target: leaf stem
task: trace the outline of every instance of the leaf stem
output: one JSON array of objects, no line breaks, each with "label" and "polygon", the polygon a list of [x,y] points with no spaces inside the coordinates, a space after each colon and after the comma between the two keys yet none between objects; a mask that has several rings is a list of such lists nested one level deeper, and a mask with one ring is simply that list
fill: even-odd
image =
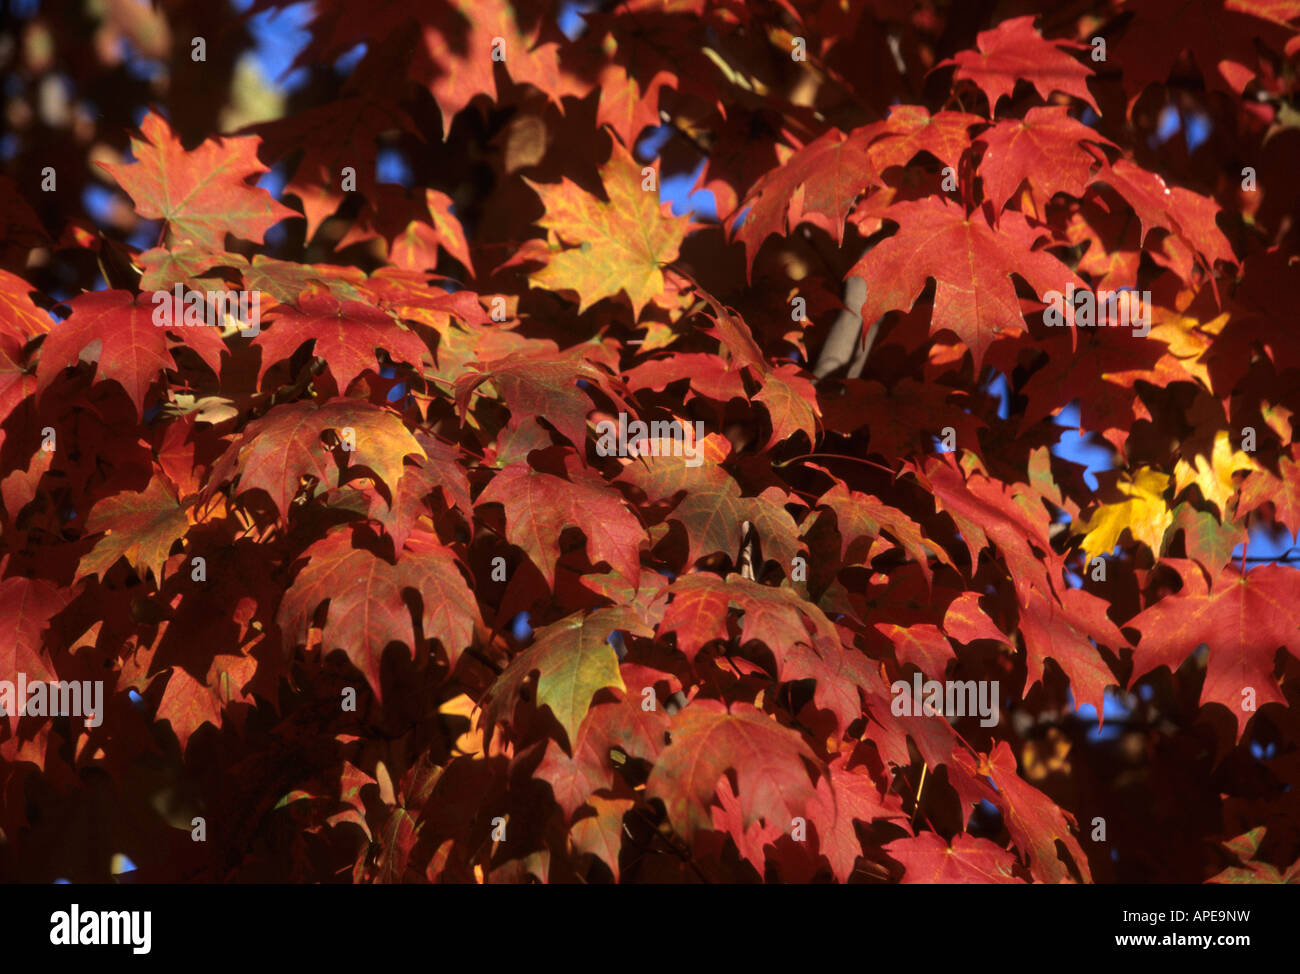
[{"label": "leaf stem", "polygon": [[773,469],[786,466],[797,461],[816,458],[825,459],[846,460],[866,464],[893,474],[897,473],[893,469],[884,465],[862,458],[845,455],[822,453],[810,453],[772,464]]}]

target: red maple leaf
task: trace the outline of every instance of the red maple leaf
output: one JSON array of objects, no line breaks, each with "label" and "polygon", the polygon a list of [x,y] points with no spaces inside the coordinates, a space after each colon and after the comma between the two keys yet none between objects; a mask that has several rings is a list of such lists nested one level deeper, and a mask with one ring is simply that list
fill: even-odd
[{"label": "red maple leaf", "polygon": [[1058,259],[1034,245],[1044,234],[1030,225],[1018,212],[1005,211],[995,230],[981,213],[967,214],[958,205],[933,197],[895,204],[881,214],[899,224],[899,231],[873,248],[848,273],[868,281],[867,294],[859,315],[869,323],[890,310],[910,311],[931,278],[936,284],[930,332],[950,330],[970,348],[977,367],[982,364],[990,345],[1000,338],[1008,338],[1025,331],[1020,303],[1011,276],[1026,280],[1040,298],[1052,290],[1064,294],[1068,284],[1086,290],[1086,284]]},{"label": "red maple leaf", "polygon": [[1068,41],[1044,39],[1034,25],[1035,15],[1006,19],[992,30],[981,31],[977,36],[977,51],[963,51],[935,67],[957,64],[956,79],[973,81],[986,94],[990,118],[1002,97],[1011,95],[1018,80],[1029,81],[1045,101],[1053,91],[1062,91],[1085,102],[1097,113],[1101,113],[1085,82],[1094,72],[1061,49],[1083,47]]},{"label": "red maple leaf", "polygon": [[247,181],[268,171],[257,159],[258,137],[233,137],[209,140],[188,153],[160,115],[150,111],[140,125],[144,139],[131,139],[134,164],[101,164],[132,197],[141,216],[166,220],[172,245],[189,242],[209,251],[224,251],[226,234],[261,243],[268,229],[296,212],[277,202],[265,189],[248,185]]},{"label": "red maple leaf", "polygon": [[305,641],[314,613],[323,601],[330,602],[320,640],[325,653],[341,648],[369,683],[377,699],[382,699],[380,668],[383,653],[389,642],[402,642],[412,654],[417,646],[412,613],[403,593],[414,589],[423,604],[419,621],[425,637],[439,640],[453,668],[461,652],[470,644],[478,618],[472,595],[459,569],[453,552],[428,535],[412,535],[395,560],[380,553],[358,532],[340,528],[304,551],[306,563],[285,595],[277,619],[289,646]]},{"label": "red maple leaf", "polygon": [[1015,865],[1015,856],[988,840],[961,833],[954,835],[951,845],[933,831],[923,831],[912,837],[895,840],[884,847],[890,856],[903,864],[905,871],[901,881],[905,884],[1005,884],[1018,882],[1012,871]]},{"label": "red maple leaf", "polygon": [[304,293],[293,306],[280,306],[266,316],[267,325],[252,343],[262,349],[262,362],[258,375],[259,383],[272,365],[290,357],[304,343],[314,340],[313,354],[324,361],[342,393],[346,391],[356,377],[367,369],[378,375],[377,349],[383,349],[394,359],[419,368],[429,352],[419,336],[399,324],[392,316],[361,302],[340,300],[327,293]]},{"label": "red maple leaf", "polygon": [[673,721],[669,728],[673,740],[657,761],[646,785],[648,795],[663,800],[674,827],[687,837],[698,829],[711,828],[713,820],[708,810],[723,775],[730,769],[736,773],[742,818],[745,827],[760,819],[781,829],[788,828],[793,818],[802,814],[815,794],[815,782],[810,772],[817,773],[820,763],[798,733],[782,726],[751,707],[739,705],[730,711],[717,701],[696,700]]},{"label": "red maple leaf", "polygon": [[956,760],[968,773],[988,776],[997,791],[992,800],[1001,810],[1013,843],[1028,860],[1032,874],[1046,883],[1066,882],[1070,876],[1066,863],[1055,847],[1060,841],[1085,882],[1091,882],[1092,877],[1087,858],[1071,830],[1073,818],[1068,812],[1064,812],[1043,793],[1024,781],[1017,772],[1016,758],[1005,741],[998,743],[991,755],[972,758],[967,752],[958,750]]},{"label": "red maple leaf", "polygon": [[1232,714],[1240,738],[1256,708],[1268,703],[1287,703],[1272,674],[1278,649],[1300,647],[1300,572],[1278,565],[1260,565],[1243,575],[1235,566],[1227,565],[1209,585],[1201,569],[1189,561],[1165,560],[1178,570],[1184,588],[1155,602],[1125,624],[1143,633],[1136,649],[1134,675],[1139,677],[1162,665],[1174,672],[1193,651],[1206,644],[1209,654],[1200,703],[1221,703]]}]

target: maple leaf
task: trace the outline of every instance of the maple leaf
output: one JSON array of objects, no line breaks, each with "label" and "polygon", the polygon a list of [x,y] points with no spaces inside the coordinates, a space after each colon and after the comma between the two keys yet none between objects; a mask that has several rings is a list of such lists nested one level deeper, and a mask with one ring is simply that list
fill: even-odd
[{"label": "maple leaf", "polygon": [[1032,585],[1020,614],[1020,629],[1025,641],[1027,664],[1026,687],[1041,680],[1044,660],[1051,657],[1058,664],[1069,679],[1076,703],[1091,703],[1099,717],[1103,712],[1105,687],[1119,683],[1092,643],[1106,645],[1117,653],[1129,644],[1106,612],[1107,602],[1081,589],[1065,589],[1056,593]]},{"label": "maple leaf", "polygon": [[814,637],[810,650],[798,645],[781,654],[779,677],[782,681],[814,680],[812,707],[828,714],[831,727],[835,735],[843,735],[850,725],[864,715],[862,691],[872,692],[878,679],[871,660],[856,648],[845,648],[837,638],[833,640]]},{"label": "maple leaf", "polygon": [[942,627],[946,634],[963,643],[970,643],[978,639],[990,639],[1010,644],[1010,640],[992,621],[979,605],[980,594],[973,592],[966,592],[950,603],[944,615]]},{"label": "maple leaf", "polygon": [[1000,483],[977,471],[965,479],[951,454],[927,459],[921,481],[934,493],[937,509],[947,512],[954,520],[969,551],[973,573],[979,562],[979,554],[991,541],[996,544],[1022,596],[1036,583],[1048,580],[1043,558],[1052,550],[1049,539],[1050,518],[1040,496],[1029,485]]},{"label": "maple leaf", "polygon": [[962,809],[967,809],[985,799],[992,799],[993,791],[983,777],[971,773],[956,759],[960,750],[958,736],[949,721],[942,715],[915,714],[911,716],[893,713],[896,696],[880,671],[867,668],[859,677],[867,699],[869,736],[885,763],[901,769],[910,767],[914,760],[913,753],[919,753],[927,767],[947,766],[950,783],[957,793]]},{"label": "maple leaf", "polygon": [[407,864],[418,837],[419,827],[415,818],[405,807],[398,805],[392,809],[380,831],[377,842],[378,850],[374,883],[385,884],[400,882],[407,872]]},{"label": "maple leaf", "polygon": [[[721,356],[711,353],[679,353],[665,357],[643,361],[624,372],[623,377],[632,392],[647,388],[660,393],[673,382],[689,379],[685,402],[700,396],[724,402],[734,398],[746,398],[746,391],[742,371],[729,368]],[[798,403],[791,403],[791,410],[796,414],[799,408]]]},{"label": "maple leaf", "polygon": [[361,288],[366,279],[366,274],[356,268],[322,264],[310,265],[277,260],[258,253],[241,271],[246,287],[271,294],[278,303],[289,304],[295,302],[303,291],[316,287],[324,288],[341,300],[364,300]]},{"label": "maple leaf", "polygon": [[999,99],[1012,94],[1017,80],[1030,81],[1042,99],[1047,100],[1053,91],[1064,92],[1085,102],[1100,116],[1100,111],[1085,82],[1094,72],[1061,49],[1083,47],[1067,40],[1045,40],[1034,26],[1035,15],[1006,19],[993,29],[979,32],[976,39],[977,51],[965,50],[936,65],[936,69],[951,65],[957,65],[956,80],[972,80],[986,95],[990,118],[994,115]]},{"label": "maple leaf", "polygon": [[1088,560],[1110,553],[1126,529],[1135,540],[1146,544],[1154,552],[1161,551],[1161,540],[1172,521],[1172,516],[1164,495],[1171,480],[1170,476],[1145,465],[1132,474],[1122,474],[1117,487],[1128,499],[1099,506],[1092,515],[1079,524],[1079,531],[1083,533],[1082,547]]},{"label": "maple leaf", "polygon": [[165,371],[178,368],[169,348],[176,344],[167,337],[174,333],[197,353],[215,374],[220,372],[222,351],[226,348],[216,328],[186,327],[176,320],[171,328],[157,327],[152,319],[159,306],[144,295],[146,303],[125,291],[106,290],[82,294],[66,303],[72,310],[71,316],[53,327],[44,342],[36,371],[37,394],[43,396],[64,368],[75,365],[83,355],[97,363],[97,378],[115,382],[125,390],[142,417],[148,389]]},{"label": "maple leaf", "polygon": [[174,541],[184,536],[189,526],[188,512],[162,477],[154,476],[144,491],[117,494],[97,502],[86,517],[87,534],[106,532],[91,551],[81,559],[77,572],[78,578],[89,573],[100,577],[123,556],[141,573],[151,569],[158,583],[163,581],[163,568]]},{"label": "maple leaf", "polygon": [[891,166],[908,164],[918,152],[925,151],[955,170],[959,167],[961,156],[970,145],[969,129],[974,125],[986,123],[978,116],[962,112],[941,111],[931,115],[923,106],[899,104],[891,107],[886,121],[869,147],[869,154],[880,171]]},{"label": "maple leaf", "polygon": [[37,290],[20,277],[0,268],[0,307],[5,311],[0,316],[0,328],[4,328],[4,333],[25,340],[48,333],[53,325],[49,316],[34,304],[29,295]]},{"label": "maple leaf", "polygon": [[656,455],[643,454],[623,469],[617,480],[639,487],[651,502],[667,501],[681,494],[681,498],[668,516],[683,525],[688,537],[687,565],[694,565],[699,558],[717,552],[733,554],[739,549],[741,525],[748,519],[758,532],[767,553],[784,565],[790,565],[799,548],[797,525],[783,506],[780,488],[770,488],[758,497],[743,497],[739,484],[715,462],[709,462],[707,439],[704,462],[692,467],[686,458],[673,456],[667,446]]},{"label": "maple leaf", "polygon": [[1162,342],[1136,336],[1130,329],[1097,328],[1084,331],[1083,337],[1057,335],[1039,343],[1046,356],[1044,366],[1032,375],[1023,390],[1029,400],[1020,422],[1023,431],[1076,399],[1079,404],[1079,424],[1082,429],[1098,432],[1114,445],[1121,447],[1135,419],[1133,381],[1137,378],[1151,378],[1166,360]]},{"label": "maple leaf", "polygon": [[[633,145],[641,132],[661,123],[657,106],[660,92],[664,87],[678,88],[677,76],[667,70],[659,70],[643,85],[623,66],[613,63],[604,63],[598,85],[600,96],[596,119],[597,125],[607,125],[617,134],[624,145]],[[610,42],[616,49],[617,45],[610,37]]]},{"label": "maple leaf", "polygon": [[758,377],[764,378],[772,372],[748,325],[742,318],[687,275],[683,274],[699,297],[703,299],[712,311],[711,315],[705,314],[713,323],[711,333],[727,351],[732,368],[747,367]]},{"label": "maple leaf", "polygon": [[1140,232],[1123,206],[1105,206],[1104,194],[1090,193],[1083,200],[1069,206],[1064,235],[1073,247],[1087,247],[1075,269],[1091,276],[1097,291],[1137,286],[1137,275],[1140,263]]},{"label": "maple leaf", "polygon": [[1110,186],[1131,206],[1140,223],[1140,235],[1143,241],[1151,230],[1158,227],[1166,229],[1180,237],[1195,253],[1199,254],[1211,271],[1218,262],[1237,263],[1232,247],[1215,220],[1220,209],[1215,200],[1178,186],[1170,187],[1162,176],[1142,168],[1127,159],[1120,158],[1100,171],[1093,178]]},{"label": "maple leaf", "polygon": [[906,376],[888,389],[879,382],[854,379],[845,381],[838,396],[818,391],[826,427],[843,432],[865,426],[870,432],[870,450],[890,459],[927,454],[932,450],[935,432],[951,425],[956,432],[958,442],[969,442],[985,424],[952,402],[948,389],[918,382]]},{"label": "maple leaf", "polygon": [[1058,192],[1081,198],[1085,194],[1093,168],[1099,163],[1097,151],[1088,151],[1088,143],[1114,146],[1093,129],[1072,118],[1062,106],[1031,108],[1022,119],[1001,121],[978,135],[977,140],[987,146],[979,167],[986,196],[1000,211],[1024,182],[1028,181],[1031,192],[1040,208]]},{"label": "maple leaf", "polygon": [[524,180],[540,196],[546,212],[537,222],[570,248],[551,254],[545,267],[529,276],[530,283],[551,290],[575,291],[579,296],[579,314],[603,298],[626,294],[638,319],[644,306],[665,289],[662,267],[676,259],[691,221],[662,214],[657,191],[643,189],[643,173],[629,152],[614,141],[612,154],[599,173],[609,202],[591,196],[567,178],[558,185],[543,185]]},{"label": "maple leaf", "polygon": [[573,755],[566,754],[563,746],[554,740],[547,739],[543,756],[534,773],[550,785],[557,803],[564,812],[566,820],[572,820],[577,811],[592,800],[593,793],[609,784],[611,767],[605,754],[600,753],[600,736],[592,731],[593,724],[591,717],[602,707],[593,707],[584,717],[572,742]]},{"label": "maple leaf", "polygon": [[737,704],[731,711],[715,700],[695,700],[670,725],[672,741],[655,764],[646,785],[647,796],[662,800],[675,830],[688,840],[697,830],[711,828],[713,821],[708,806],[714,801],[720,779],[729,770],[735,771],[743,822],[746,827],[760,819],[785,829],[794,817],[802,815],[815,795],[815,782],[809,772],[826,773],[824,767],[798,733],[775,722],[751,706]]},{"label": "maple leaf", "polygon": [[337,183],[349,166],[356,177],[358,190],[372,203],[380,187],[375,178],[378,143],[385,133],[395,129],[416,132],[415,122],[388,100],[351,96],[296,112],[288,116],[250,127],[264,138],[263,157],[281,160],[301,149],[302,155],[284,189],[301,200],[306,218],[306,240],[311,241],[325,220],[337,210],[345,195]]},{"label": "maple leaf", "polygon": [[838,639],[831,623],[815,605],[802,599],[791,589],[760,585],[736,574],[724,580],[710,573],[695,573],[681,576],[661,595],[671,597],[659,629],[660,636],[675,633],[678,647],[691,661],[706,642],[728,638],[725,622],[729,607],[734,604],[741,610],[745,619],[739,637],[742,644],[755,639],[762,641],[776,654],[778,664],[794,645],[800,643],[811,645],[814,633],[837,644]]},{"label": "maple leaf", "polygon": [[[428,275],[422,272],[386,267],[378,270],[355,289],[383,309],[390,311],[407,320],[422,323],[435,330],[445,341],[454,326],[468,328],[485,338],[491,335],[503,335],[498,328],[491,331],[475,327],[487,325],[492,319],[483,308],[478,295],[462,288],[453,280],[444,278],[434,281],[435,287],[429,287]],[[337,285],[330,285],[332,291],[339,292]],[[522,339],[515,335],[515,343]],[[489,349],[494,343],[487,341]]]},{"label": "maple leaf", "polygon": [[810,222],[832,234],[838,244],[842,243],[845,219],[854,200],[870,186],[879,184],[879,167],[867,150],[871,140],[881,132],[879,126],[864,126],[847,136],[833,128],[793,154],[782,166],[767,173],[752,186],[739,208],[749,207],[748,214],[734,236],[744,244],[747,268],[751,268],[760,245],[771,234],[784,234],[802,221]]},{"label": "maple leaf", "polygon": [[1041,679],[1044,659],[1052,657],[1070,679],[1076,700],[1094,703],[1100,715],[1104,688],[1117,681],[1092,645],[1094,640],[1118,651],[1128,642],[1106,614],[1104,601],[1082,590],[1066,588],[1060,578],[1060,561],[1053,555],[1048,536],[1049,518],[1038,494],[1024,485],[1005,486],[974,473],[963,485],[952,461],[947,457],[930,462],[925,474],[941,509],[952,515],[968,547],[974,568],[978,563],[978,552],[991,540],[996,543],[1013,577],[1020,603],[1020,628],[1025,638],[1029,687]]},{"label": "maple leaf", "polygon": [[302,344],[314,340],[313,354],[325,362],[341,393],[345,392],[356,377],[367,370],[378,376],[380,364],[376,358],[376,349],[382,348],[394,359],[419,368],[429,352],[419,336],[398,324],[392,316],[362,302],[341,300],[327,293],[309,293],[299,296],[295,306],[281,306],[264,316],[267,324],[252,343],[262,350],[262,362],[258,374],[259,384],[271,366],[292,356]]},{"label": "maple leaf", "polygon": [[[614,648],[608,641],[612,632],[621,631],[648,637],[653,633],[634,612],[623,606],[572,615],[537,631],[534,643],[514,660],[490,687],[484,713],[484,726],[490,728],[511,715],[523,684],[534,672],[539,674],[536,685],[536,702],[549,709],[563,728],[571,748],[580,744],[579,728],[588,712],[594,695],[603,688],[625,689]],[[581,752],[574,752],[574,759],[581,759]]]},{"label": "maple leaf", "polygon": [[395,545],[400,548],[415,528],[419,518],[428,512],[430,495],[436,491],[440,493],[446,505],[457,509],[467,517],[472,517],[473,508],[467,474],[459,462],[462,455],[456,447],[418,432],[416,438],[427,458],[405,468],[390,501],[372,487],[364,492],[368,502],[366,513],[373,520],[383,525],[384,529],[394,540]]},{"label": "maple leaf", "polygon": [[462,264],[473,277],[475,272],[464,227],[453,212],[454,202],[447,194],[434,190],[426,190],[426,201],[430,222],[414,221],[409,225],[403,238],[394,241],[392,258],[395,265],[415,269],[433,265],[427,257],[421,258],[416,255],[432,250],[435,243]]},{"label": "maple leaf", "polygon": [[786,832],[779,824],[761,821],[746,822],[739,800],[728,778],[725,776],[719,779],[716,791],[716,802],[709,810],[716,836],[704,834],[697,837],[694,844],[698,855],[721,855],[722,850],[717,841],[724,836],[731,837],[741,858],[748,862],[759,875],[764,875],[767,857],[764,848],[771,848]]},{"label": "maple leaf", "polygon": [[[731,602],[732,590],[725,581],[709,573],[685,575],[664,593],[671,597],[659,629],[660,636],[675,635],[676,647],[692,662],[702,647],[713,639],[725,639],[729,636],[724,625]],[[797,623],[801,635],[803,627]]]},{"label": "maple leaf", "polygon": [[1285,22],[1297,16],[1293,5],[1272,16],[1266,5],[1215,0],[1147,0],[1134,4],[1135,15],[1112,52],[1115,59],[1122,67],[1121,75],[1129,101],[1129,112],[1146,85],[1166,81],[1183,51],[1190,51],[1208,89],[1240,95],[1257,73],[1251,66],[1260,62],[1257,39],[1278,50],[1293,31]]},{"label": "maple leaf", "polygon": [[1073,817],[1063,811],[1041,792],[1019,777],[1015,757],[1006,741],[1000,741],[989,756],[980,755],[978,761],[964,750],[956,751],[956,761],[969,773],[987,775],[997,790],[992,800],[1001,810],[1012,841],[1027,859],[1034,876],[1050,883],[1060,883],[1070,878],[1065,862],[1058,854],[1054,843],[1061,841],[1085,882],[1093,882],[1088,861],[1072,832]]},{"label": "maple leaf", "polygon": [[329,452],[321,440],[324,431],[334,430],[343,442],[345,455],[351,458],[350,466],[364,467],[373,472],[392,492],[399,483],[404,473],[403,457],[410,454],[425,458],[422,447],[393,412],[353,399],[334,399],[318,405],[308,400],[282,405],[264,417],[248,424],[242,436],[233,443],[214,467],[207,491],[238,476],[238,495],[255,488],[266,492],[283,518],[287,518],[303,477],[310,476],[321,484],[337,485]]},{"label": "maple leaf", "polygon": [[[66,592],[46,580],[12,577],[0,581],[0,620],[10,637],[0,641],[0,672],[5,674],[4,679],[12,680],[14,674],[25,673],[29,682],[58,679],[43,647],[52,617],[62,611],[70,601]],[[21,714],[16,712],[6,716],[11,733],[16,733]]]},{"label": "maple leaf", "polygon": [[804,431],[810,443],[816,443],[816,428],[820,412],[813,383],[802,375],[798,367],[788,364],[764,373],[762,389],[754,396],[754,401],[761,403],[768,411],[772,427],[772,432],[764,448],[769,450],[776,444],[787,439],[796,431]]},{"label": "maple leaf", "polygon": [[473,266],[463,225],[452,212],[453,200],[445,194],[434,190],[426,190],[423,205],[416,203],[404,188],[381,183],[369,195],[369,201],[350,230],[338,243],[335,249],[340,251],[356,243],[380,238],[387,243],[389,260],[393,266],[404,270],[423,271],[437,266],[440,247],[460,262],[473,276]]},{"label": "maple leaf", "polygon": [[1242,518],[1266,503],[1273,502],[1275,516],[1294,533],[1300,530],[1300,464],[1288,456],[1283,456],[1279,463],[1279,475],[1274,475],[1265,470],[1257,470],[1248,476],[1241,485],[1237,511],[1238,518]]},{"label": "maple leaf", "polygon": [[1173,508],[1171,523],[1162,542],[1161,557],[1165,556],[1178,533],[1182,532],[1186,556],[1197,562],[1212,576],[1217,575],[1223,566],[1230,560],[1233,550],[1245,537],[1245,532],[1232,522],[1221,523],[1214,513],[1199,510],[1190,503],[1180,503]]},{"label": "maple leaf", "polygon": [[912,663],[924,673],[939,676],[943,674],[949,661],[956,658],[951,645],[937,626],[925,623],[903,626],[883,622],[874,624],[874,628],[888,639],[893,646],[895,657],[900,664]]},{"label": "maple leaf", "polygon": [[[26,366],[22,339],[10,333],[0,331],[0,425],[4,424],[17,408],[30,401],[36,391],[36,381]],[[0,430],[0,445],[8,435]]]},{"label": "maple leaf", "polygon": [[380,668],[383,652],[390,642],[402,642],[413,655],[418,645],[411,612],[403,593],[414,589],[422,601],[420,623],[424,636],[439,640],[453,669],[462,651],[472,643],[475,625],[480,622],[474,597],[459,571],[456,555],[428,533],[411,536],[395,561],[382,555],[355,529],[334,530],[302,553],[307,560],[286,593],[276,618],[289,649],[305,640],[314,614],[322,602],[330,602],[321,636],[324,653],[342,648],[382,702]]},{"label": "maple leaf", "polygon": [[569,835],[576,852],[594,855],[610,867],[615,883],[620,879],[619,852],[622,848],[623,818],[635,803],[631,799],[594,796],[588,800],[595,813],[575,820],[570,829]]},{"label": "maple leaf", "polygon": [[481,363],[476,371],[457,376],[455,384],[456,405],[462,416],[466,413],[473,393],[486,381],[491,381],[511,412],[510,429],[517,430],[523,424],[543,417],[581,451],[587,439],[587,417],[593,408],[593,399],[578,384],[584,382],[596,386],[616,404],[626,408],[626,404],[613,383],[610,375],[595,363],[602,359],[596,346],[576,346],[561,352],[524,352]]},{"label": "maple leaf", "polygon": [[250,656],[236,654],[215,656],[205,678],[197,679],[181,666],[171,669],[156,712],[158,721],[168,721],[183,754],[197,730],[205,724],[221,727],[223,720],[223,711],[235,703],[254,704],[253,695],[243,692],[254,677],[259,662]]},{"label": "maple leaf", "polygon": [[154,247],[137,256],[133,262],[143,270],[139,284],[141,291],[169,290],[178,282],[192,290],[204,291],[213,284],[202,279],[215,268],[236,267],[241,269],[247,266],[247,260],[239,254],[211,252],[190,240],[167,247]]},{"label": "maple leaf", "polygon": [[548,739],[535,775],[549,784],[556,801],[569,820],[576,822],[584,805],[599,810],[606,799],[595,793],[615,785],[614,766],[609,756],[615,747],[632,757],[652,762],[662,749],[669,718],[656,706],[644,707],[643,683],[652,688],[662,674],[644,669],[636,664],[624,663],[618,668],[624,687],[623,700],[593,705],[581,719],[576,737],[571,739],[571,755],[556,741]]},{"label": "maple leaf", "polygon": [[[587,719],[591,724],[592,737],[603,766],[607,767],[607,755],[611,749],[617,748],[630,757],[649,762],[655,762],[665,746],[669,717],[656,701],[663,695],[657,684],[666,683],[669,695],[682,689],[681,683],[671,675],[626,661],[620,665],[620,673],[626,688],[623,699],[616,703],[605,703],[592,708]],[[642,619],[648,627],[653,621]]]},{"label": "maple leaf", "polygon": [[1026,280],[1040,297],[1053,290],[1064,293],[1069,283],[1086,290],[1086,284],[1051,254],[1033,248],[1041,234],[1018,213],[1005,211],[995,230],[981,215],[967,215],[958,205],[936,197],[893,204],[881,216],[899,223],[899,232],[872,248],[845,276],[859,276],[868,281],[867,295],[859,314],[864,321],[872,321],[891,310],[910,310],[931,277],[937,282],[930,331],[952,330],[970,348],[977,367],[982,364],[990,343],[1025,331],[1020,305],[1010,276],[1014,274]]},{"label": "maple leaf", "polygon": [[817,779],[815,796],[808,808],[809,821],[817,828],[817,850],[826,857],[836,878],[841,882],[848,882],[862,849],[853,822],[858,821],[868,825],[878,819],[901,819],[905,817],[898,796],[889,792],[882,796],[870,776],[860,769],[848,770],[842,758],[837,757],[828,764],[827,773]]},{"label": "maple leaf", "polygon": [[923,831],[914,836],[895,840],[884,847],[891,857],[904,865],[903,884],[1005,884],[1021,882],[1011,873],[1016,862],[1013,855],[987,839],[974,837],[966,833],[957,833],[953,837],[951,845],[933,831]]},{"label": "maple leaf", "polygon": [[[893,541],[919,566],[928,583],[933,573],[929,561],[932,554],[941,562],[951,565],[951,558],[940,545],[924,537],[920,526],[903,512],[868,494],[852,490],[841,484],[837,484],[817,499],[818,506],[834,513],[840,538],[840,558],[845,564],[868,563],[876,551],[874,539],[885,538]],[[863,539],[873,539],[869,547],[862,544]]]},{"label": "maple leaf", "polygon": [[547,43],[534,46],[534,38],[521,33],[511,4],[505,0],[451,0],[444,9],[435,9],[422,26],[422,41],[427,55],[426,62],[416,60],[411,67],[411,79],[428,86],[441,110],[444,141],[454,116],[466,107],[475,95],[485,92],[495,100],[501,99],[494,69],[499,62],[516,84],[533,84],[560,108],[565,94],[585,95],[587,89],[560,67],[557,44]]},{"label": "maple leaf", "polygon": [[1300,858],[1284,871],[1270,863],[1255,858],[1267,832],[1267,827],[1259,826],[1222,844],[1224,849],[1235,857],[1241,864],[1226,868],[1205,882],[1220,884],[1284,884],[1295,883],[1300,877]]},{"label": "maple leaf", "polygon": [[580,527],[587,538],[587,550],[594,561],[604,561],[634,585],[640,580],[640,544],[646,537],[643,527],[610,484],[586,469],[576,455],[564,454],[565,477],[534,469],[524,462],[516,462],[499,471],[475,502],[475,507],[498,502],[505,508],[507,540],[525,551],[552,587],[555,583],[556,564],[560,556],[560,535],[566,526]]},{"label": "maple leaf", "polygon": [[1170,558],[1164,562],[1178,570],[1184,588],[1155,602],[1124,624],[1142,633],[1134,654],[1135,679],[1163,665],[1174,671],[1204,643],[1210,650],[1200,704],[1221,703],[1232,715],[1241,737],[1253,711],[1267,703],[1287,704],[1272,675],[1277,649],[1300,647],[1300,572],[1278,565],[1261,565],[1244,574],[1229,564],[1208,585],[1201,569],[1190,562]]},{"label": "maple leaf", "polygon": [[1199,487],[1202,498],[1216,506],[1221,515],[1226,515],[1230,498],[1237,492],[1234,474],[1241,471],[1250,472],[1260,469],[1258,463],[1248,454],[1232,446],[1230,434],[1227,430],[1217,430],[1214,435],[1212,454],[1208,459],[1202,454],[1193,455],[1190,462],[1185,458],[1180,458],[1174,466],[1175,498],[1194,483]]},{"label": "maple leaf", "polygon": [[257,159],[258,137],[234,137],[211,139],[187,153],[164,119],[151,110],[140,124],[143,139],[131,139],[131,149],[135,162],[124,164],[99,163],[134,200],[137,210],[143,217],[166,220],[171,241],[175,244],[190,243],[210,251],[223,251],[227,232],[261,244],[267,231],[281,220],[299,214],[277,202],[265,189],[248,185],[247,181],[268,171]]}]

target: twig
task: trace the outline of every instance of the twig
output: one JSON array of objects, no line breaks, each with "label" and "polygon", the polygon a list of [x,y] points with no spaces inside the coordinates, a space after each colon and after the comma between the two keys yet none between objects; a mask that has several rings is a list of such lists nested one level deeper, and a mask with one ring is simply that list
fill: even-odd
[{"label": "twig", "polygon": [[688,851],[680,849],[661,832],[653,821],[643,809],[637,806],[633,806],[632,810],[650,830],[652,835],[657,838],[685,863],[689,866],[699,879],[706,884],[712,884],[709,879],[693,860]]}]

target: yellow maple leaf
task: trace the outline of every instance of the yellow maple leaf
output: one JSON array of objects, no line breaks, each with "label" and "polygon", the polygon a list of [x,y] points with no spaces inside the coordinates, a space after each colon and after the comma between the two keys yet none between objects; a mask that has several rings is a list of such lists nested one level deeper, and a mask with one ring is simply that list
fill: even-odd
[{"label": "yellow maple leaf", "polygon": [[1229,431],[1221,430],[1216,433],[1211,458],[1196,454],[1190,463],[1185,459],[1179,459],[1174,469],[1176,496],[1193,483],[1199,486],[1204,499],[1216,505],[1222,518],[1226,513],[1227,502],[1236,491],[1233,475],[1238,471],[1252,471],[1261,469],[1255,460],[1241,450],[1232,448]]},{"label": "yellow maple leaf", "polygon": [[547,266],[530,275],[530,284],[557,291],[575,291],[579,297],[579,314],[600,299],[626,293],[638,318],[643,307],[665,290],[662,266],[676,259],[690,220],[663,215],[655,188],[645,189],[649,179],[625,147],[615,142],[612,156],[599,172],[609,203],[603,202],[566,178],[559,185],[527,182],[541,198],[547,212],[537,222],[568,248],[552,253]]},{"label": "yellow maple leaf", "polygon": [[1144,466],[1138,469],[1134,476],[1122,475],[1118,487],[1127,496],[1126,500],[1101,506],[1080,526],[1084,532],[1083,549],[1088,560],[1111,551],[1126,528],[1134,539],[1148,545],[1154,552],[1158,552],[1164,534],[1172,520],[1170,509],[1163,496],[1171,479],[1169,475],[1153,468]]},{"label": "yellow maple leaf", "polygon": [[1221,332],[1229,317],[1226,312],[1208,321],[1202,322],[1195,318],[1169,309],[1155,308],[1152,314],[1153,323],[1148,336],[1169,345],[1167,355],[1178,360],[1179,365],[1208,389],[1213,389],[1206,360],[1206,355],[1215,339]]}]

